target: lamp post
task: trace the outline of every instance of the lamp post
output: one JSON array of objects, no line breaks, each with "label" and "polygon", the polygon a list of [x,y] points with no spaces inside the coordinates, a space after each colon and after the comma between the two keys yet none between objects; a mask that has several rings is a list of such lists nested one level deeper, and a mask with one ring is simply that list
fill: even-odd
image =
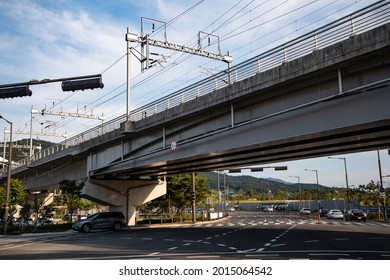
[{"label": "lamp post", "polygon": [[37,114],[39,112],[38,110],[33,108],[33,107],[32,105],[30,112],[31,117],[30,126],[30,151],[29,155],[31,159],[32,155],[33,155],[33,142],[32,138],[33,126],[33,114]]},{"label": "lamp post", "polygon": [[350,206],[349,187],[348,178],[347,172],[347,169],[346,158],[330,157],[327,158],[330,159],[339,159],[344,161],[345,176],[347,192],[347,205],[348,209],[347,209],[348,211],[351,207]]},{"label": "lamp post", "polygon": [[306,169],[304,170],[307,171],[312,171],[316,173],[317,189],[317,194],[318,210],[322,209],[320,207],[320,196],[319,187],[318,174],[318,170]]},{"label": "lamp post", "polygon": [[380,181],[380,190],[383,190],[383,197],[384,213],[384,219],[387,220],[387,214],[385,200],[385,192],[383,186],[383,178],[382,173],[381,162],[379,150],[377,150],[378,165]]},{"label": "lamp post", "polygon": [[4,220],[4,234],[6,234],[7,230],[8,218],[9,204],[10,184],[11,175],[12,159],[12,122],[9,121],[2,116],[0,114],[0,118],[4,119],[10,126],[10,130],[9,149],[8,165],[7,170],[7,180],[6,199],[5,205]]},{"label": "lamp post", "polygon": [[288,177],[296,178],[298,179],[298,183],[299,195],[300,204],[299,206],[301,209],[302,205],[302,196],[300,182],[300,176],[290,176]]}]

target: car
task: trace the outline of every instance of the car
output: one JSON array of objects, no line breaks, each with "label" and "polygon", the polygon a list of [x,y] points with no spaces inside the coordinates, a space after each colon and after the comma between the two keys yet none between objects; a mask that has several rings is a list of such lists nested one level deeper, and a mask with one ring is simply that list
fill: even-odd
[{"label": "car", "polygon": [[304,208],[300,209],[299,213],[300,211],[300,214],[310,214],[311,212],[312,211],[308,208]]},{"label": "car", "polygon": [[362,221],[366,222],[367,218],[367,216],[365,212],[359,209],[349,209],[345,215],[345,220],[347,221],[351,221],[355,220]]},{"label": "car", "polygon": [[328,209],[320,209],[319,213],[320,217],[326,217],[329,211]]},{"label": "car", "polygon": [[87,233],[94,229],[104,229],[121,230],[124,225],[125,227],[125,218],[122,212],[99,212],[85,219],[80,220],[74,223],[72,226],[73,229],[78,231]]},{"label": "car", "polygon": [[274,210],[275,209],[271,206],[267,206],[265,207],[264,208],[264,212],[273,212]]},{"label": "car", "polygon": [[344,215],[343,214],[340,210],[336,209],[332,209],[331,211],[330,209],[327,215],[327,218],[330,219],[344,219]]}]

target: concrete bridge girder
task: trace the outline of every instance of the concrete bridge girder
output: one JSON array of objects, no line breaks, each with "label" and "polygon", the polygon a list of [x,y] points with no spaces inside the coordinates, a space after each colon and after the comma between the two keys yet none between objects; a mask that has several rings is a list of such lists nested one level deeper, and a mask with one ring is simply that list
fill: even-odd
[{"label": "concrete bridge girder", "polygon": [[120,211],[125,214],[128,226],[132,226],[136,225],[136,207],[166,194],[167,186],[165,181],[158,179],[156,180],[90,180],[86,181],[83,190],[83,196],[101,204],[110,206],[110,211]]},{"label": "concrete bridge girder", "polygon": [[47,190],[54,189],[58,188],[58,184],[61,180],[65,179],[72,180],[84,180],[87,176],[87,163],[86,159],[80,159],[78,160],[70,160],[58,166],[54,167],[54,166],[38,169],[41,172],[37,172],[35,175],[33,174],[28,177],[24,178],[23,183],[27,190]]}]

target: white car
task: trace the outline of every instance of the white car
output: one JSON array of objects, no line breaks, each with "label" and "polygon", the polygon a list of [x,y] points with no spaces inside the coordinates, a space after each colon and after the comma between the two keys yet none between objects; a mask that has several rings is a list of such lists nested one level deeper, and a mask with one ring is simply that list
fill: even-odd
[{"label": "white car", "polygon": [[312,211],[308,208],[304,208],[300,209],[299,213],[300,211],[300,214],[310,214],[311,212]]},{"label": "white car", "polygon": [[343,214],[340,210],[336,209],[332,209],[331,211],[330,209],[327,215],[327,218],[330,219],[344,219],[344,215]]}]

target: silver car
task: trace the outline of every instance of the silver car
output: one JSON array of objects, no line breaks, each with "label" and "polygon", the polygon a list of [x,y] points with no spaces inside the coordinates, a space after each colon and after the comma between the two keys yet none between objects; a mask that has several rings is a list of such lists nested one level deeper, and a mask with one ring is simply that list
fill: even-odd
[{"label": "silver car", "polygon": [[327,218],[330,219],[344,219],[344,215],[343,214],[340,210],[336,209],[332,209],[331,211],[330,209],[327,215]]}]

